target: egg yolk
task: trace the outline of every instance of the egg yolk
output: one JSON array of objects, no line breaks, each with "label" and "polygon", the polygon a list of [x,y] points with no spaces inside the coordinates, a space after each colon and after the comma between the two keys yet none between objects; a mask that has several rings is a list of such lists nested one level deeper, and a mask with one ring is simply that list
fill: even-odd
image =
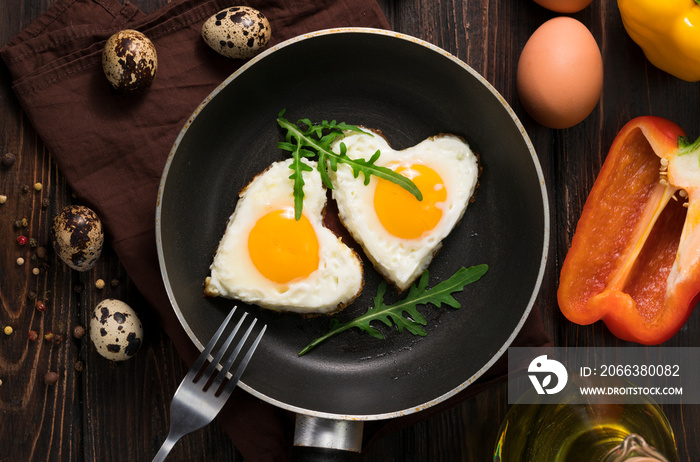
[{"label": "egg yolk", "polygon": [[295,220],[293,207],[272,211],[259,219],[251,230],[248,239],[248,251],[253,263],[263,276],[272,281],[283,284],[298,279],[305,278],[319,267],[319,246],[317,237],[314,229],[307,217],[303,215],[299,220]]},{"label": "egg yolk", "polygon": [[388,232],[397,237],[407,239],[414,239],[419,238],[434,228],[442,218],[443,212],[441,208],[447,197],[447,191],[441,178],[434,170],[423,164],[402,164],[395,168],[389,166],[398,173],[411,179],[421,192],[423,198],[420,202],[409,192],[400,186],[387,180],[382,179],[378,180],[374,196],[374,207],[379,220]]}]

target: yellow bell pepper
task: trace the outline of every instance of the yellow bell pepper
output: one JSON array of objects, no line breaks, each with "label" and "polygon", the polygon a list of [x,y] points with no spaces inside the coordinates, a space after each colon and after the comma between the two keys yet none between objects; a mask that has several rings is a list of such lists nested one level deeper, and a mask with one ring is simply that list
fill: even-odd
[{"label": "yellow bell pepper", "polygon": [[642,49],[648,60],[656,67],[681,79],[692,82],[700,80],[700,0],[618,0],[618,6],[624,27],[629,35]]}]

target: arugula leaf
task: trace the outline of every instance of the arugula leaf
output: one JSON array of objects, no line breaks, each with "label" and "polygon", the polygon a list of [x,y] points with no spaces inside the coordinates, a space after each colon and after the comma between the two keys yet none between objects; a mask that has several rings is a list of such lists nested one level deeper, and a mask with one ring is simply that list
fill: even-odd
[{"label": "arugula leaf", "polygon": [[300,357],[330,337],[352,328],[356,327],[378,339],[383,339],[382,333],[371,325],[371,321],[380,321],[389,327],[395,325],[400,333],[405,329],[414,335],[423,336],[427,334],[424,328],[427,322],[423,315],[417,309],[418,305],[432,304],[438,307],[444,304],[456,309],[461,307],[460,303],[451,296],[455,292],[462,291],[465,286],[478,280],[487,272],[488,267],[485,263],[467,268],[461,268],[453,276],[431,288],[427,288],[428,282],[428,270],[424,272],[418,281],[412,285],[406,298],[391,305],[384,305],[384,295],[386,291],[386,283],[382,281],[377,290],[377,294],[374,299],[374,306],[369,308],[365,314],[345,323],[341,323],[336,319],[332,319],[329,331],[306,346],[299,353]]},{"label": "arugula leaf", "polygon": [[278,114],[277,124],[286,131],[285,142],[278,143],[278,148],[292,153],[293,160],[290,167],[293,172],[289,178],[294,181],[295,217],[297,221],[301,216],[304,195],[303,188],[304,183],[302,175],[304,171],[311,171],[310,167],[301,160],[305,158],[310,158],[318,155],[317,169],[325,186],[330,189],[334,189],[327,172],[329,163],[332,170],[336,172],[338,163],[343,163],[351,166],[355,179],[361,172],[364,176],[364,185],[369,184],[371,175],[388,180],[402,187],[415,196],[418,200],[422,200],[422,195],[420,191],[410,179],[386,167],[375,165],[381,153],[378,151],[368,160],[361,158],[353,159],[346,155],[347,148],[344,143],[340,142],[340,153],[333,152],[330,145],[337,139],[343,137],[345,131],[353,131],[370,134],[356,126],[340,122],[324,120],[321,124],[314,124],[308,119],[301,119],[295,124],[284,118],[285,109]]}]

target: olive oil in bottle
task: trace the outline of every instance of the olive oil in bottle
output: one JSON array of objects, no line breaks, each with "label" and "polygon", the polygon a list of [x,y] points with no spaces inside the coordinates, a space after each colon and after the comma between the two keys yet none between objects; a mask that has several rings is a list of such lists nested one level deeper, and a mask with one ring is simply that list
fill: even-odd
[{"label": "olive oil in bottle", "polygon": [[[677,462],[676,444],[670,425],[659,406],[652,402],[638,404],[514,404],[501,427],[495,449],[494,462],[576,462],[636,460],[657,461]],[[624,454],[619,448],[633,440],[640,446]],[[611,455],[616,450],[618,455]]]}]

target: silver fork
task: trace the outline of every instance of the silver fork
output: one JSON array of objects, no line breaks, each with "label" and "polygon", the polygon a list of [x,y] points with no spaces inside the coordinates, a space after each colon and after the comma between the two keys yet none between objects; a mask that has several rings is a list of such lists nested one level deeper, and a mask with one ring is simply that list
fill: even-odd
[{"label": "silver fork", "polygon": [[241,351],[258,319],[254,319],[233,351],[227,358],[220,371],[216,371],[222,359],[247,316],[245,312],[235,327],[204,372],[200,373],[207,359],[236,311],[234,307],[190,369],[175,393],[170,408],[170,427],[168,435],[152,462],[162,462],[179,439],[183,436],[200,429],[212,422],[229,398],[268,326],[264,325],[238,365],[227,384],[220,390],[223,381]]}]

